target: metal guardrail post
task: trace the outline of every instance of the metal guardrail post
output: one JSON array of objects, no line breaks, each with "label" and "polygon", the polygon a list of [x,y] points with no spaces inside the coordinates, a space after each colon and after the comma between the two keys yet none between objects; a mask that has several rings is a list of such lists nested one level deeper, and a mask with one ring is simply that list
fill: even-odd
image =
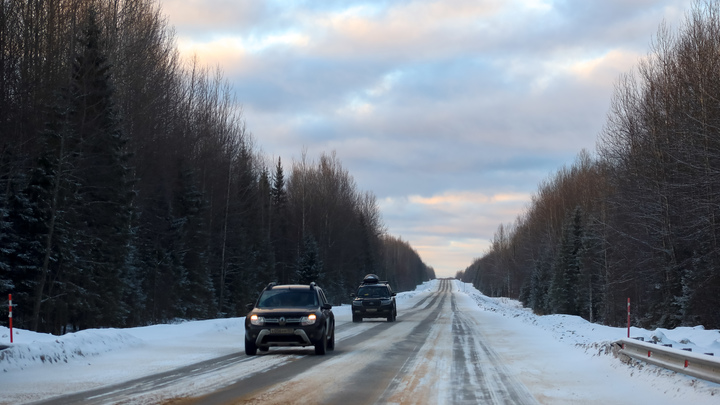
[{"label": "metal guardrail post", "polygon": [[720,384],[720,359],[716,359],[709,355],[694,353],[679,349],[667,347],[632,339],[622,339],[615,343],[621,346],[621,350],[617,353],[645,362],[674,371]]}]

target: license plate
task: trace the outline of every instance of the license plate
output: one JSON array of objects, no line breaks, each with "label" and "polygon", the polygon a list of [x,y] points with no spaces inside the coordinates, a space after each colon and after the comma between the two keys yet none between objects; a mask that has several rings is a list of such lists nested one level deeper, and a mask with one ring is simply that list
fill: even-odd
[{"label": "license plate", "polygon": [[366,312],[375,312],[378,310],[374,308],[370,308],[366,310],[368,311]]},{"label": "license plate", "polygon": [[274,329],[270,329],[270,333],[273,334],[291,334],[293,333],[293,329],[283,328],[272,328]]}]

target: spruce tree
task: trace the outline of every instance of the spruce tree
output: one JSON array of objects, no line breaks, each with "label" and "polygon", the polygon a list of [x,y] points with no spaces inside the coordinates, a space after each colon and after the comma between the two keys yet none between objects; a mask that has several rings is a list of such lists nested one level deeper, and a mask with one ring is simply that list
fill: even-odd
[{"label": "spruce tree", "polygon": [[585,286],[580,284],[580,255],[582,247],[583,228],[581,207],[577,206],[565,221],[561,243],[551,284],[550,293],[553,312],[574,315],[580,315],[580,303],[584,295],[583,291]]},{"label": "spruce tree", "polygon": [[289,271],[292,264],[290,253],[288,233],[289,229],[288,223],[287,200],[287,194],[284,175],[281,158],[279,158],[274,172],[271,190],[271,240],[274,253],[275,277],[278,282],[285,283],[290,281]]},{"label": "spruce tree", "polygon": [[295,278],[296,282],[300,284],[308,284],[312,282],[319,282],[323,275],[323,265],[320,257],[317,243],[311,235],[304,238],[303,245],[303,249],[302,253],[299,257],[296,267]]},{"label": "spruce tree", "polygon": [[9,215],[9,211],[4,204],[5,200],[4,196],[0,195],[0,293],[2,297],[7,293],[12,291],[14,285],[12,281],[10,272],[11,268],[6,258],[13,253],[16,246],[16,244],[10,242],[9,231],[11,227],[11,223],[7,219]]},{"label": "spruce tree", "polygon": [[207,237],[204,216],[207,205],[201,192],[197,188],[193,169],[184,168],[180,176],[181,186],[174,207],[174,236],[177,241],[174,254],[178,256],[176,265],[184,270],[179,297],[181,301],[182,312],[176,316],[194,319],[203,319],[215,314],[216,304],[214,294],[214,289],[209,269],[206,241]]},{"label": "spruce tree", "polygon": [[[21,292],[32,286],[32,291],[27,291],[32,297],[32,302],[23,303],[21,293],[19,304],[28,306],[28,313],[31,313],[28,328],[35,331],[47,331],[60,334],[67,323],[66,313],[52,313],[56,309],[66,307],[65,302],[73,293],[65,288],[74,284],[67,282],[68,274],[63,269],[71,271],[78,266],[75,244],[77,232],[72,221],[79,206],[78,184],[75,169],[77,165],[77,140],[68,125],[69,100],[66,87],[57,92],[55,102],[50,108],[45,128],[40,136],[42,151],[24,189],[13,192],[12,198],[13,228],[18,247],[13,266],[24,275]],[[53,319],[54,327],[49,324]]]},{"label": "spruce tree", "polygon": [[528,305],[536,314],[548,314],[551,310],[549,303],[549,294],[552,269],[551,253],[549,248],[546,247],[542,249],[540,257],[534,261],[533,269],[530,277],[528,299]]},{"label": "spruce tree", "polygon": [[7,185],[7,187],[0,187],[0,300],[8,294],[15,293],[17,302],[16,282],[20,280],[21,273],[18,268],[16,259],[20,253],[17,235],[13,229],[13,223],[11,219],[13,212],[11,204],[12,197],[10,192],[12,189],[10,179],[2,179]]},{"label": "spruce tree", "polygon": [[122,133],[115,103],[110,65],[102,47],[102,35],[94,8],[89,8],[85,30],[79,42],[81,47],[73,65],[70,88],[69,126],[77,142],[78,163],[75,173],[80,184],[77,192],[82,203],[74,224],[80,236],[79,251],[83,262],[74,274],[74,282],[80,287],[78,292],[85,300],[86,306],[75,313],[81,323],[89,327],[121,325],[128,313],[126,305],[122,300],[126,286],[126,267],[130,241],[134,191],[130,161],[131,155],[127,150],[127,137]]}]

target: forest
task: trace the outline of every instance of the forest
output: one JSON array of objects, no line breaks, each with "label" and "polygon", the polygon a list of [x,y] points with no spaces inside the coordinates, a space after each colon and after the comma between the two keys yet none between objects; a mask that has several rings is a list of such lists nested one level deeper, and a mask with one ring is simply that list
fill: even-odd
[{"label": "forest", "polygon": [[246,128],[240,104],[219,68],[204,67],[196,60],[181,59],[172,32],[156,0],[4,0],[0,5],[0,279],[0,297],[12,294],[14,327],[59,334],[90,328],[139,326],[187,319],[244,316],[246,307],[269,281],[284,283],[318,281],[333,303],[349,302],[349,296],[365,274],[376,273],[402,292],[436,276],[407,241],[387,234],[374,194],[361,190],[333,152],[312,159],[302,150],[300,159],[289,163],[260,154],[255,136]]},{"label": "forest", "polygon": [[581,151],[572,165],[564,167],[540,184],[528,208],[511,224],[500,225],[494,235],[490,248],[457,276],[473,284],[486,294],[518,298],[539,315],[556,313],[578,315],[588,320],[614,326],[625,325],[627,317],[627,299],[630,299],[632,323],[637,326],[667,328],[702,325],[707,328],[720,329],[720,139],[720,6],[714,1],[696,1],[679,29],[673,30],[661,23],[648,54],[632,71],[621,76],[617,81],[604,128],[598,136],[596,152]]}]

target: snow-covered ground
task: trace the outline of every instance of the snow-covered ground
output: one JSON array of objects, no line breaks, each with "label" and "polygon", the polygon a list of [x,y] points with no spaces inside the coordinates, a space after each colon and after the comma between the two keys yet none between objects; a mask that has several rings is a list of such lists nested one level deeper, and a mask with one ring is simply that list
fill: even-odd
[{"label": "snow-covered ground", "polygon": [[[627,328],[613,328],[590,323],[578,317],[562,315],[538,316],[523,308],[517,301],[501,298],[487,298],[470,285],[454,281],[455,293],[465,295],[473,301],[487,326],[483,333],[500,355],[508,361],[508,368],[514,371],[541,403],[583,403],[583,398],[597,398],[618,387],[606,386],[608,381],[627,380],[632,388],[621,403],[645,403],[644,399],[652,398],[654,403],[720,404],[720,385],[689,377],[651,366],[632,366],[621,362],[606,351],[607,344],[627,336]],[[243,351],[243,318],[232,318],[123,329],[103,329],[87,330],[58,337],[15,329],[11,345],[8,328],[0,327],[0,345],[11,346],[0,352],[0,405],[25,403],[129,380],[210,359]],[[692,348],[693,352],[720,355],[720,330],[706,330],[699,326],[690,328],[646,330],[632,327],[631,336],[673,344],[673,347]],[[437,279],[420,285],[414,292],[401,293],[397,296],[400,319],[404,308],[412,306],[423,294],[437,289]],[[350,320],[350,306],[333,307],[339,325]],[[543,353],[557,353],[559,346],[564,354],[561,359]],[[588,372],[597,373],[596,377],[586,376]]]}]

